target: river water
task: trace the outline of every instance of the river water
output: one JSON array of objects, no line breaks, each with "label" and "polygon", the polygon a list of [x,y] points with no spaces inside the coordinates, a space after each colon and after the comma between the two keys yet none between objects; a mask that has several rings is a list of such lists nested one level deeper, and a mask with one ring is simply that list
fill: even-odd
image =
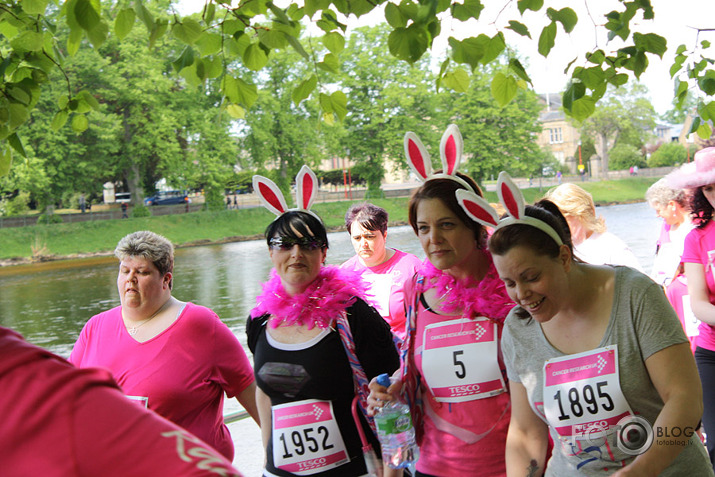
[{"label": "river water", "polygon": [[[112,257],[97,259],[63,261],[0,269],[0,325],[18,330],[31,342],[49,349],[67,358],[85,322],[93,315],[120,304],[116,287],[117,261]],[[212,308],[234,332],[245,346],[245,320],[260,290],[260,282],[267,278],[271,265],[264,240],[180,249],[176,251],[174,282],[174,296],[183,301],[190,301]],[[605,217],[609,230],[626,241],[639,259],[645,271],[650,272],[660,221],[646,203],[599,207],[597,212]],[[424,254],[411,228],[405,226],[391,228],[388,232],[388,245],[412,253],[423,259]],[[340,264],[354,254],[347,232],[329,234],[330,247],[326,263]]]}]

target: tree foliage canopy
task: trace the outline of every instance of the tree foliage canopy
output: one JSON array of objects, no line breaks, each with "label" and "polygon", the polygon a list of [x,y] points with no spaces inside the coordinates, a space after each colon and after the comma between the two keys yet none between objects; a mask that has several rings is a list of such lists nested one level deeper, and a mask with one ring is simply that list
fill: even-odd
[{"label": "tree foliage canopy", "polygon": [[[0,176],[10,170],[11,148],[24,155],[23,144],[17,132],[26,123],[39,100],[41,85],[87,42],[97,50],[113,38],[121,41],[142,27],[147,47],[154,48],[163,37],[169,35],[184,46],[172,56],[172,68],[192,86],[216,77],[220,81],[221,107],[234,117],[243,117],[258,99],[258,86],[251,73],[264,69],[280,49],[292,48],[308,66],[302,80],[293,87],[292,98],[296,104],[308,98],[317,98],[322,118],[327,122],[344,119],[348,110],[347,95],[332,88],[333,76],[339,73],[342,53],[346,43],[346,17],[359,17],[379,9],[389,26],[388,49],[393,56],[408,63],[418,62],[441,34],[443,23],[478,21],[487,1],[506,4],[507,0],[428,0],[395,2],[359,0],[290,0],[282,7],[270,0],[242,0],[237,5],[209,0],[200,14],[181,16],[167,3],[163,11],[152,10],[141,0],[102,3],[98,0],[68,0],[59,6],[47,0],[0,1],[0,33],[2,37],[0,116]],[[525,68],[509,47],[506,40],[515,34],[537,43],[539,53],[547,58],[558,40],[578,26],[580,19],[571,7],[555,8],[556,1],[517,0],[518,13],[499,16],[494,36],[482,34],[462,39],[449,37],[449,51],[436,80],[437,86],[464,92],[476,67],[490,65],[506,54],[507,68],[494,70],[490,81],[492,94],[501,107],[509,103],[531,82]],[[597,102],[605,95],[608,85],[623,86],[631,74],[637,78],[648,68],[650,55],[662,57],[668,47],[666,38],[656,32],[647,31],[647,23],[656,13],[649,0],[620,0],[620,6],[594,22],[606,32],[610,40],[620,39],[623,47],[585,51],[567,67],[572,79],[563,95],[564,110],[579,121],[593,114]],[[685,101],[689,89],[697,89],[705,96],[696,103],[699,117],[692,126],[703,138],[711,135],[710,121],[715,120],[715,69],[708,53],[711,44],[704,40],[695,46],[678,45],[670,73],[676,83],[676,99]],[[71,125],[77,132],[87,128],[89,111],[99,107],[93,91],[73,88],[68,81],[66,93],[57,101],[57,123],[64,123],[72,114]],[[532,32],[534,15],[546,15],[547,25]],[[66,39],[55,34],[60,23],[70,28]],[[316,35],[305,34],[308,22],[321,31]],[[634,23],[643,21],[646,31],[634,31]]]}]

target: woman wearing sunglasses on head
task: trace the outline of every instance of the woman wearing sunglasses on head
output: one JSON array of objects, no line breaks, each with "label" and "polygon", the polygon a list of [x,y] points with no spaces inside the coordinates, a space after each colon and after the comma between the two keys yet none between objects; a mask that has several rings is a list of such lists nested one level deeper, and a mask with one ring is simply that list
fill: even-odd
[{"label": "woman wearing sunglasses on head", "polygon": [[[488,243],[497,270],[511,298],[517,303],[507,317],[501,344],[510,382],[512,413],[506,444],[507,476],[713,476],[704,448],[694,431],[702,414],[702,391],[687,338],[662,289],[647,276],[627,266],[593,265],[575,259],[568,224],[556,205],[545,199],[532,206],[524,206],[523,197],[506,173],[500,173],[497,190],[508,215],[502,220],[483,198],[459,190],[457,197],[467,213],[478,223],[496,228]],[[548,435],[554,442],[551,458],[547,460]]]},{"label": "woman wearing sunglasses on head", "polygon": [[254,188],[268,209],[279,215],[267,228],[265,235],[274,269],[260,296],[247,324],[248,344],[253,353],[257,386],[257,403],[266,455],[264,477],[298,475],[356,477],[368,474],[359,433],[365,433],[375,449],[380,449],[366,418],[360,411],[352,415],[353,398],[362,392],[364,405],[368,379],[383,373],[393,373],[400,365],[389,327],[377,311],[365,303],[365,285],[356,273],[324,265],[328,247],[326,230],[321,220],[309,209],[317,189],[317,179],[305,165],[297,177],[298,210],[287,210],[282,193],[270,180],[259,176],[254,177]]}]

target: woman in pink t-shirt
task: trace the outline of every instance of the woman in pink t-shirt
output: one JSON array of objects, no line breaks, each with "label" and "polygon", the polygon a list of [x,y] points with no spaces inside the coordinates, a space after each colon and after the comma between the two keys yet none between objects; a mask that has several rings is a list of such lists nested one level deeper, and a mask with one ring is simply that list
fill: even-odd
[{"label": "woman in pink t-shirt", "polygon": [[352,206],[347,212],[345,218],[346,228],[351,237],[351,242],[357,254],[342,264],[341,268],[358,272],[370,286],[371,302],[390,325],[392,333],[402,342],[405,335],[405,319],[404,288],[405,282],[411,279],[422,263],[416,256],[386,246],[388,214],[385,209],[369,203],[362,203]]},{"label": "woman in pink t-shirt", "polygon": [[232,461],[234,454],[233,442],[223,419],[224,394],[235,398],[258,423],[258,413],[255,401],[255,384],[251,365],[239,341],[214,312],[207,308],[179,300],[172,296],[174,255],[172,243],[164,237],[149,231],[139,231],[126,236],[116,245],[115,254],[120,261],[117,279],[117,286],[121,305],[94,316],[85,324],[68,360],[79,368],[101,367],[109,370],[129,398],[191,432]]},{"label": "woman in pink t-shirt", "polygon": [[471,221],[458,204],[454,194],[456,190],[469,190],[481,195],[481,191],[471,178],[456,171],[462,145],[457,126],[450,126],[442,139],[442,154],[445,173],[432,174],[429,158],[419,140],[411,133],[407,133],[405,149],[415,172],[423,171],[424,184],[414,192],[409,204],[409,220],[428,258],[405,288],[405,304],[407,308],[408,332],[402,350],[403,359],[400,384],[393,384],[388,390],[372,381],[369,405],[380,408],[384,400],[393,400],[404,382],[404,397],[410,402],[420,453],[416,466],[417,476],[453,476],[458,475],[505,476],[505,440],[510,417],[509,395],[505,377],[505,368],[499,346],[504,318],[513,305],[499,279],[486,246],[485,228]]},{"label": "woman in pink t-shirt", "polygon": [[692,189],[691,202],[691,215],[696,226],[686,237],[682,259],[687,279],[692,311],[700,322],[696,345],[695,356],[703,389],[704,404],[703,423],[708,438],[706,442],[711,461],[715,466],[715,407],[715,340],[715,249],[715,223],[712,218],[715,205],[715,147],[709,147],[696,152],[694,163],[688,163],[666,177],[670,186]]}]

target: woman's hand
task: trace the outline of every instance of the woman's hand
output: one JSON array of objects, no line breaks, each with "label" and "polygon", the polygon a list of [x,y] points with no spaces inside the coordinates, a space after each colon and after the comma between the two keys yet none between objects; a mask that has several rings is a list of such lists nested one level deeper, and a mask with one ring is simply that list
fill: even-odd
[{"label": "woman's hand", "polygon": [[385,402],[391,401],[397,398],[401,392],[402,386],[401,380],[393,377],[392,380],[392,384],[387,388],[377,383],[377,377],[374,377],[369,384],[370,393],[367,400],[368,408],[368,413],[370,416],[374,416],[377,409],[381,409]]}]

